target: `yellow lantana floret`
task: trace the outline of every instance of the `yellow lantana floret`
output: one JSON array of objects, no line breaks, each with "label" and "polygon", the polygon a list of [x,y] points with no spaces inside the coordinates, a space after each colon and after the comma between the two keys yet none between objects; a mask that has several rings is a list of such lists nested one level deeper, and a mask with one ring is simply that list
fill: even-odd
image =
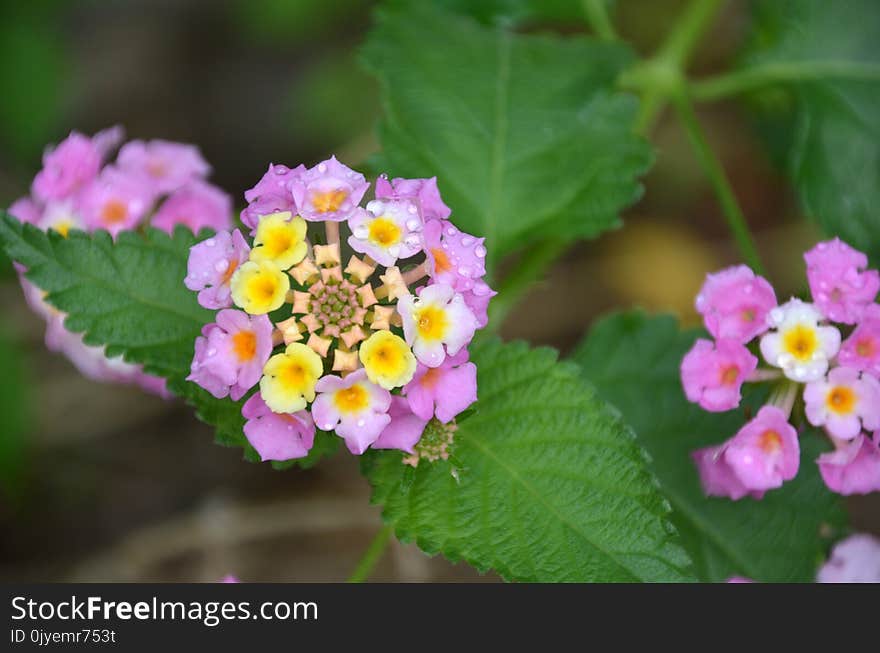
[{"label": "yellow lantana floret", "polygon": [[248,261],[239,267],[232,276],[230,283],[231,292],[234,303],[248,313],[255,315],[265,314],[280,308],[284,303],[287,293],[290,288],[290,278],[271,261]]},{"label": "yellow lantana floret", "polygon": [[250,260],[258,262],[263,261],[270,261],[282,270],[286,270],[299,263],[304,259],[307,253],[307,245],[305,241],[306,231],[306,222],[299,216],[291,218],[291,212],[279,212],[262,217],[259,222],[254,240],[254,247],[250,254]]},{"label": "yellow lantana floret", "polygon": [[360,345],[359,356],[369,380],[387,390],[405,385],[412,379],[416,369],[416,359],[409,347],[403,339],[387,330],[382,330],[374,333]]},{"label": "yellow lantana floret", "polygon": [[272,356],[265,365],[260,383],[260,393],[267,406],[276,413],[291,413],[304,409],[315,397],[315,385],[323,373],[323,364],[321,359],[312,349],[301,343],[291,343],[283,353]]}]

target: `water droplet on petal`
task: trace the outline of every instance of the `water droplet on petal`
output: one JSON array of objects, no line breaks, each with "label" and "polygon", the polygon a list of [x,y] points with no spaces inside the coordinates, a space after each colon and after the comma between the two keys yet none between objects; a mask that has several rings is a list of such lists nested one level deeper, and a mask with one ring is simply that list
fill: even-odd
[{"label": "water droplet on petal", "polygon": [[477,245],[474,249],[474,255],[479,258],[485,258],[487,251],[485,247],[481,245]]},{"label": "water droplet on petal", "polygon": [[463,247],[467,247],[471,245],[474,241],[474,238],[466,235],[462,237],[460,242]]},{"label": "water droplet on petal", "polygon": [[472,272],[470,268],[466,266],[463,266],[458,268],[458,273],[462,276],[466,277],[470,277]]},{"label": "water droplet on petal", "polygon": [[364,427],[366,422],[365,421],[364,419],[361,419],[357,421],[357,425],[359,428],[363,428]]},{"label": "water droplet on petal", "polygon": [[452,236],[456,235],[457,234],[457,230],[455,227],[449,226],[446,231],[447,235]]},{"label": "water droplet on petal", "polygon": [[406,226],[409,231],[416,231],[420,229],[421,225],[421,221],[417,219],[411,219],[406,221]]},{"label": "water droplet on petal", "polygon": [[214,268],[216,272],[220,273],[224,273],[229,267],[229,263],[224,260],[220,260],[215,263]]},{"label": "water droplet on petal", "polygon": [[318,166],[318,171],[323,174],[324,173],[326,172],[327,168],[326,164],[322,163],[321,162]]},{"label": "water droplet on petal", "polygon": [[216,241],[214,238],[210,238],[203,242],[204,243],[206,247],[212,247],[216,246]]},{"label": "water droplet on petal", "polygon": [[215,348],[211,348],[207,350],[206,354],[208,357],[212,357],[216,355],[217,351]]}]

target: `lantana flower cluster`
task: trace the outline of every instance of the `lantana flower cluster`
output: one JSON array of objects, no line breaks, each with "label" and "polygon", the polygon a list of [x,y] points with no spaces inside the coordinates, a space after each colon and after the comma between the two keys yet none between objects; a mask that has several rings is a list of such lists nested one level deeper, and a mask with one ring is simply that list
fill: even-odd
[{"label": "lantana flower cluster", "polygon": [[[232,225],[232,199],[220,189],[205,180],[211,170],[196,146],[161,140],[146,141],[135,140],[122,144],[124,133],[120,127],[114,127],[90,137],[74,131],[58,145],[47,149],[43,157],[43,166],[32,182],[31,194],[16,201],[8,212],[20,221],[32,224],[45,231],[53,230],[66,237],[71,228],[85,231],[106,230],[114,237],[120,232],[149,225],[171,233],[176,225],[185,225],[195,232],[202,228],[227,229]],[[50,350],[63,352],[86,377],[101,381],[137,384],[147,391],[168,397],[164,379],[143,373],[142,367],[124,362],[121,357],[107,358],[104,348],[85,345],[81,335],[67,331],[63,323],[66,316],[44,301],[44,293],[25,279],[23,267],[16,265],[28,304],[47,321],[46,344]],[[114,162],[110,157],[119,150]]]},{"label": "lantana flower cluster", "polygon": [[714,413],[738,408],[744,383],[772,383],[768,401],[735,435],[723,443],[692,453],[706,494],[739,499],[747,495],[757,499],[797,475],[800,462],[799,433],[791,423],[792,412],[799,403],[808,423],[824,430],[835,449],[820,455],[816,463],[828,488],[843,495],[862,494],[880,490],[880,307],[875,301],[880,287],[880,272],[868,268],[868,258],[839,239],[819,243],[804,255],[812,303],[793,298],[780,305],[770,283],[742,264],[708,276],[695,302],[712,339],[699,339],[681,362],[681,377],[687,399]]},{"label": "lantana flower cluster", "polygon": [[483,239],[461,232],[449,219],[451,212],[441,198],[435,179],[377,179],[373,200],[364,201],[370,185],[364,176],[332,158],[309,168],[272,165],[258,183],[244,194],[248,205],[240,214],[247,231],[222,231],[191,248],[185,285],[197,293],[200,305],[217,311],[215,322],[205,326],[197,340],[189,378],[218,398],[242,399],[254,390],[243,405],[244,434],[263,460],[287,460],[305,457],[313,446],[316,429],[337,434],[355,455],[370,449],[394,448],[408,452],[404,461],[415,466],[420,459],[448,458],[457,417],[477,399],[477,370],[466,349],[477,330],[486,325],[488,300],[495,294],[484,281],[486,249]]}]

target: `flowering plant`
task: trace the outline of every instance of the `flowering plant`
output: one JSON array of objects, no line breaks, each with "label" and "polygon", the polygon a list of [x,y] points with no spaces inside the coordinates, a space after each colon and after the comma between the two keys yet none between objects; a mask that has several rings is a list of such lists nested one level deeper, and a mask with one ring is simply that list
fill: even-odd
[{"label": "flowering plant", "polygon": [[[408,464],[448,457],[456,417],[477,399],[477,367],[468,360],[468,345],[477,329],[487,324],[487,305],[494,293],[484,281],[486,252],[482,239],[459,231],[449,220],[451,211],[442,200],[435,179],[378,179],[374,199],[360,206],[369,185],[364,177],[332,158],[311,168],[271,165],[259,183],[244,194],[248,204],[240,218],[250,230],[250,245],[240,231],[222,231],[191,248],[185,282],[206,309],[219,309],[215,322],[205,326],[196,344],[189,378],[216,397],[237,400],[259,385],[243,406],[244,434],[263,460],[288,460],[306,457],[314,444],[315,428],[341,436],[350,451],[360,456],[367,448],[404,450]],[[320,228],[310,239],[307,234],[309,223]],[[343,226],[351,233],[346,239],[340,234]]]},{"label": "flowering plant", "polygon": [[[802,398],[806,421],[814,427],[823,427],[836,450],[821,454],[817,461],[823,480],[832,491],[847,495],[880,491],[880,365],[880,305],[873,303],[880,289],[880,273],[868,267],[867,257],[839,240],[820,243],[804,255],[813,304],[794,298],[779,306],[771,284],[742,265],[708,276],[695,304],[715,342],[700,338],[681,362],[681,378],[687,398],[709,412],[727,411],[740,406],[742,385],[747,382],[774,383],[768,403],[727,442],[693,452],[706,494],[739,499],[748,494],[757,499],[798,474],[800,451],[797,431],[789,422],[797,401]],[[767,368],[758,370],[758,358],[745,346],[756,339]]]}]

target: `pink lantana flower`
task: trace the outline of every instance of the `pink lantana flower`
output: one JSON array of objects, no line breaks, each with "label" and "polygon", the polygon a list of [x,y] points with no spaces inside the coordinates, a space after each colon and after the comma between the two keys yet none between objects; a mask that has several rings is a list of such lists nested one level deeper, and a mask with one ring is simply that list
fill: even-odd
[{"label": "pink lantana flower", "polygon": [[807,420],[814,426],[824,426],[832,437],[845,440],[851,440],[860,434],[863,427],[871,431],[880,429],[880,382],[869,374],[863,374],[854,368],[838,367],[831,370],[826,378],[807,384],[804,393]]},{"label": "pink lantana flower", "polygon": [[436,177],[425,179],[412,179],[396,178],[389,182],[388,178],[383,175],[376,180],[375,193],[377,199],[413,199],[418,200],[423,217],[427,220],[445,220],[451,214],[451,210],[442,200],[437,184]]},{"label": "pink lantana flower", "polygon": [[348,222],[352,233],[347,241],[354,251],[368,255],[382,265],[389,267],[395,265],[398,259],[406,259],[422,251],[420,232],[424,226],[416,203],[411,200],[373,200],[367,204],[366,210],[360,209],[354,210]]},{"label": "pink lantana flower", "polygon": [[230,196],[212,184],[197,179],[191,181],[176,191],[162,203],[152,220],[152,226],[172,234],[175,226],[183,224],[196,234],[205,227],[218,232],[229,227],[232,204]]},{"label": "pink lantana flower", "polygon": [[255,231],[261,217],[280,212],[290,212],[295,215],[297,211],[290,186],[293,180],[303,175],[307,170],[302,164],[294,168],[279,164],[270,164],[267,171],[256,185],[245,192],[245,198],[249,205],[240,213],[243,224]]},{"label": "pink lantana flower", "polygon": [[741,400],[741,389],[744,382],[757,367],[758,361],[743,344],[733,340],[720,340],[715,343],[700,338],[684,358],[681,365],[681,373],[682,383],[689,401],[697,403],[707,411],[718,412],[730,410],[738,406]]},{"label": "pink lantana flower", "polygon": [[426,222],[423,234],[425,252],[429,266],[431,281],[451,285],[458,293],[472,290],[476,280],[480,280],[486,274],[485,259],[487,252],[483,238],[478,238],[462,232],[449,222],[433,220]]},{"label": "pink lantana flower", "polygon": [[462,293],[465,303],[471,310],[477,321],[478,328],[484,328],[488,323],[488,306],[491,299],[498,293],[482,280],[475,280],[474,284],[471,290]]},{"label": "pink lantana flower", "polygon": [[696,299],[695,308],[703,317],[706,328],[716,338],[733,339],[745,343],[766,331],[769,327],[766,319],[768,314],[777,304],[776,295],[771,285],[764,278],[757,276],[747,266],[742,265],[724,269],[717,273],[708,275]]},{"label": "pink lantana flower", "polygon": [[343,378],[331,375],[321,378],[314,388],[318,394],[312,406],[312,413],[317,426],[325,431],[334,431],[345,440],[346,445],[353,454],[360,455],[374,443],[391,420],[388,411],[391,404],[391,393],[368,380],[365,369],[361,368]]},{"label": "pink lantana flower", "polygon": [[8,213],[23,223],[36,224],[39,220],[42,214],[42,208],[30,197],[22,197],[15,201],[8,209]]},{"label": "pink lantana flower", "polygon": [[370,447],[374,449],[397,449],[410,453],[414,453],[414,448],[422,436],[428,421],[417,415],[412,411],[406,399],[400,396],[393,396],[389,410],[390,423],[385,427],[376,441]]},{"label": "pink lantana flower", "polygon": [[836,238],[830,241],[818,243],[813,249],[805,253],[804,257],[807,264],[807,276],[814,302],[830,320],[848,324],[855,324],[860,320],[866,307],[872,303],[880,290],[880,274],[875,270],[867,270],[868,260],[866,255]]},{"label": "pink lantana flower", "polygon": [[265,315],[251,316],[241,311],[226,308],[217,314],[216,323],[205,326],[195,344],[195,354],[188,379],[197,383],[219,399],[229,395],[234,401],[240,399],[247,391],[258,383],[262,375],[263,367],[270,357],[273,348],[272,337],[273,326]]},{"label": "pink lantana flower", "polygon": [[833,451],[821,454],[817,461],[822,478],[829,489],[842,495],[865,494],[880,490],[880,431],[871,438],[863,434],[848,442],[836,442],[837,448]]},{"label": "pink lantana flower", "polygon": [[828,561],[819,569],[817,576],[817,583],[880,583],[880,539],[867,534],[854,534],[836,544],[832,551]]},{"label": "pink lantana flower", "polygon": [[80,203],[82,216],[86,224],[92,229],[105,229],[113,236],[124,230],[128,230],[137,226],[150,208],[153,202],[153,194],[149,186],[141,178],[123,173],[120,169],[108,166],[102,172],[99,177],[94,180],[83,190]]},{"label": "pink lantana flower", "polygon": [[227,232],[220,232],[191,248],[188,261],[188,273],[183,282],[189,290],[198,291],[198,302],[204,307],[210,309],[228,308],[233,304],[231,294],[230,284],[232,277],[239,267],[249,259],[250,249],[240,231],[236,230],[231,233]]},{"label": "pink lantana flower", "polygon": [[478,326],[476,318],[465,302],[463,297],[447,284],[433,284],[420,289],[418,297],[406,295],[398,300],[398,311],[401,315],[406,342],[411,345],[416,358],[427,367],[437,367],[442,364],[447,355],[453,356],[470,342]]},{"label": "pink lantana flower", "polygon": [[294,201],[300,216],[309,221],[343,221],[351,216],[368,188],[369,184],[364,176],[339,162],[334,156],[293,177],[289,185]]},{"label": "pink lantana flower", "polygon": [[33,194],[42,201],[62,199],[70,197],[78,193],[98,175],[102,161],[102,154],[93,139],[77,132],[73,132],[56,147],[47,150],[43,157],[43,168],[35,177],[32,187]]},{"label": "pink lantana flower", "polygon": [[117,158],[117,165],[126,172],[142,177],[154,196],[172,193],[194,179],[207,176],[210,172],[210,167],[202,157],[198,148],[192,145],[161,140],[154,140],[147,142],[136,140],[123,145]]},{"label": "pink lantana flower", "polygon": [[880,305],[872,304],[866,308],[858,325],[844,342],[841,347],[838,358],[840,364],[873,374],[880,377]]},{"label": "pink lantana flower", "polygon": [[242,406],[242,415],[247,420],[244,427],[244,433],[250,443],[261,457],[262,461],[282,461],[302,458],[308,455],[314,444],[315,426],[311,415],[306,409],[290,414],[275,413],[266,404],[258,391]]},{"label": "pink lantana flower", "polygon": [[763,336],[760,343],[761,352],[767,362],[772,366],[780,368],[786,377],[794,381],[804,383],[818,380],[824,376],[828,369],[830,361],[835,357],[840,347],[841,336],[837,328],[821,324],[824,319],[823,315],[815,306],[796,299],[792,299],[784,305],[773,309],[767,317],[768,324],[772,326],[774,331]]},{"label": "pink lantana flower", "polygon": [[420,363],[411,382],[404,387],[403,392],[413,413],[426,422],[435,416],[443,423],[448,423],[477,400],[477,366],[468,361],[468,351],[464,349],[453,356],[449,356],[439,367],[428,367]]},{"label": "pink lantana flower", "polygon": [[761,498],[767,490],[777,488],[797,474],[800,454],[797,432],[788,422],[786,414],[776,406],[768,405],[761,408],[756,417],[749,422],[734,436],[724,444],[694,452],[693,457],[699,471],[704,490],[709,496],[726,496],[735,500],[749,494],[755,498]]}]

